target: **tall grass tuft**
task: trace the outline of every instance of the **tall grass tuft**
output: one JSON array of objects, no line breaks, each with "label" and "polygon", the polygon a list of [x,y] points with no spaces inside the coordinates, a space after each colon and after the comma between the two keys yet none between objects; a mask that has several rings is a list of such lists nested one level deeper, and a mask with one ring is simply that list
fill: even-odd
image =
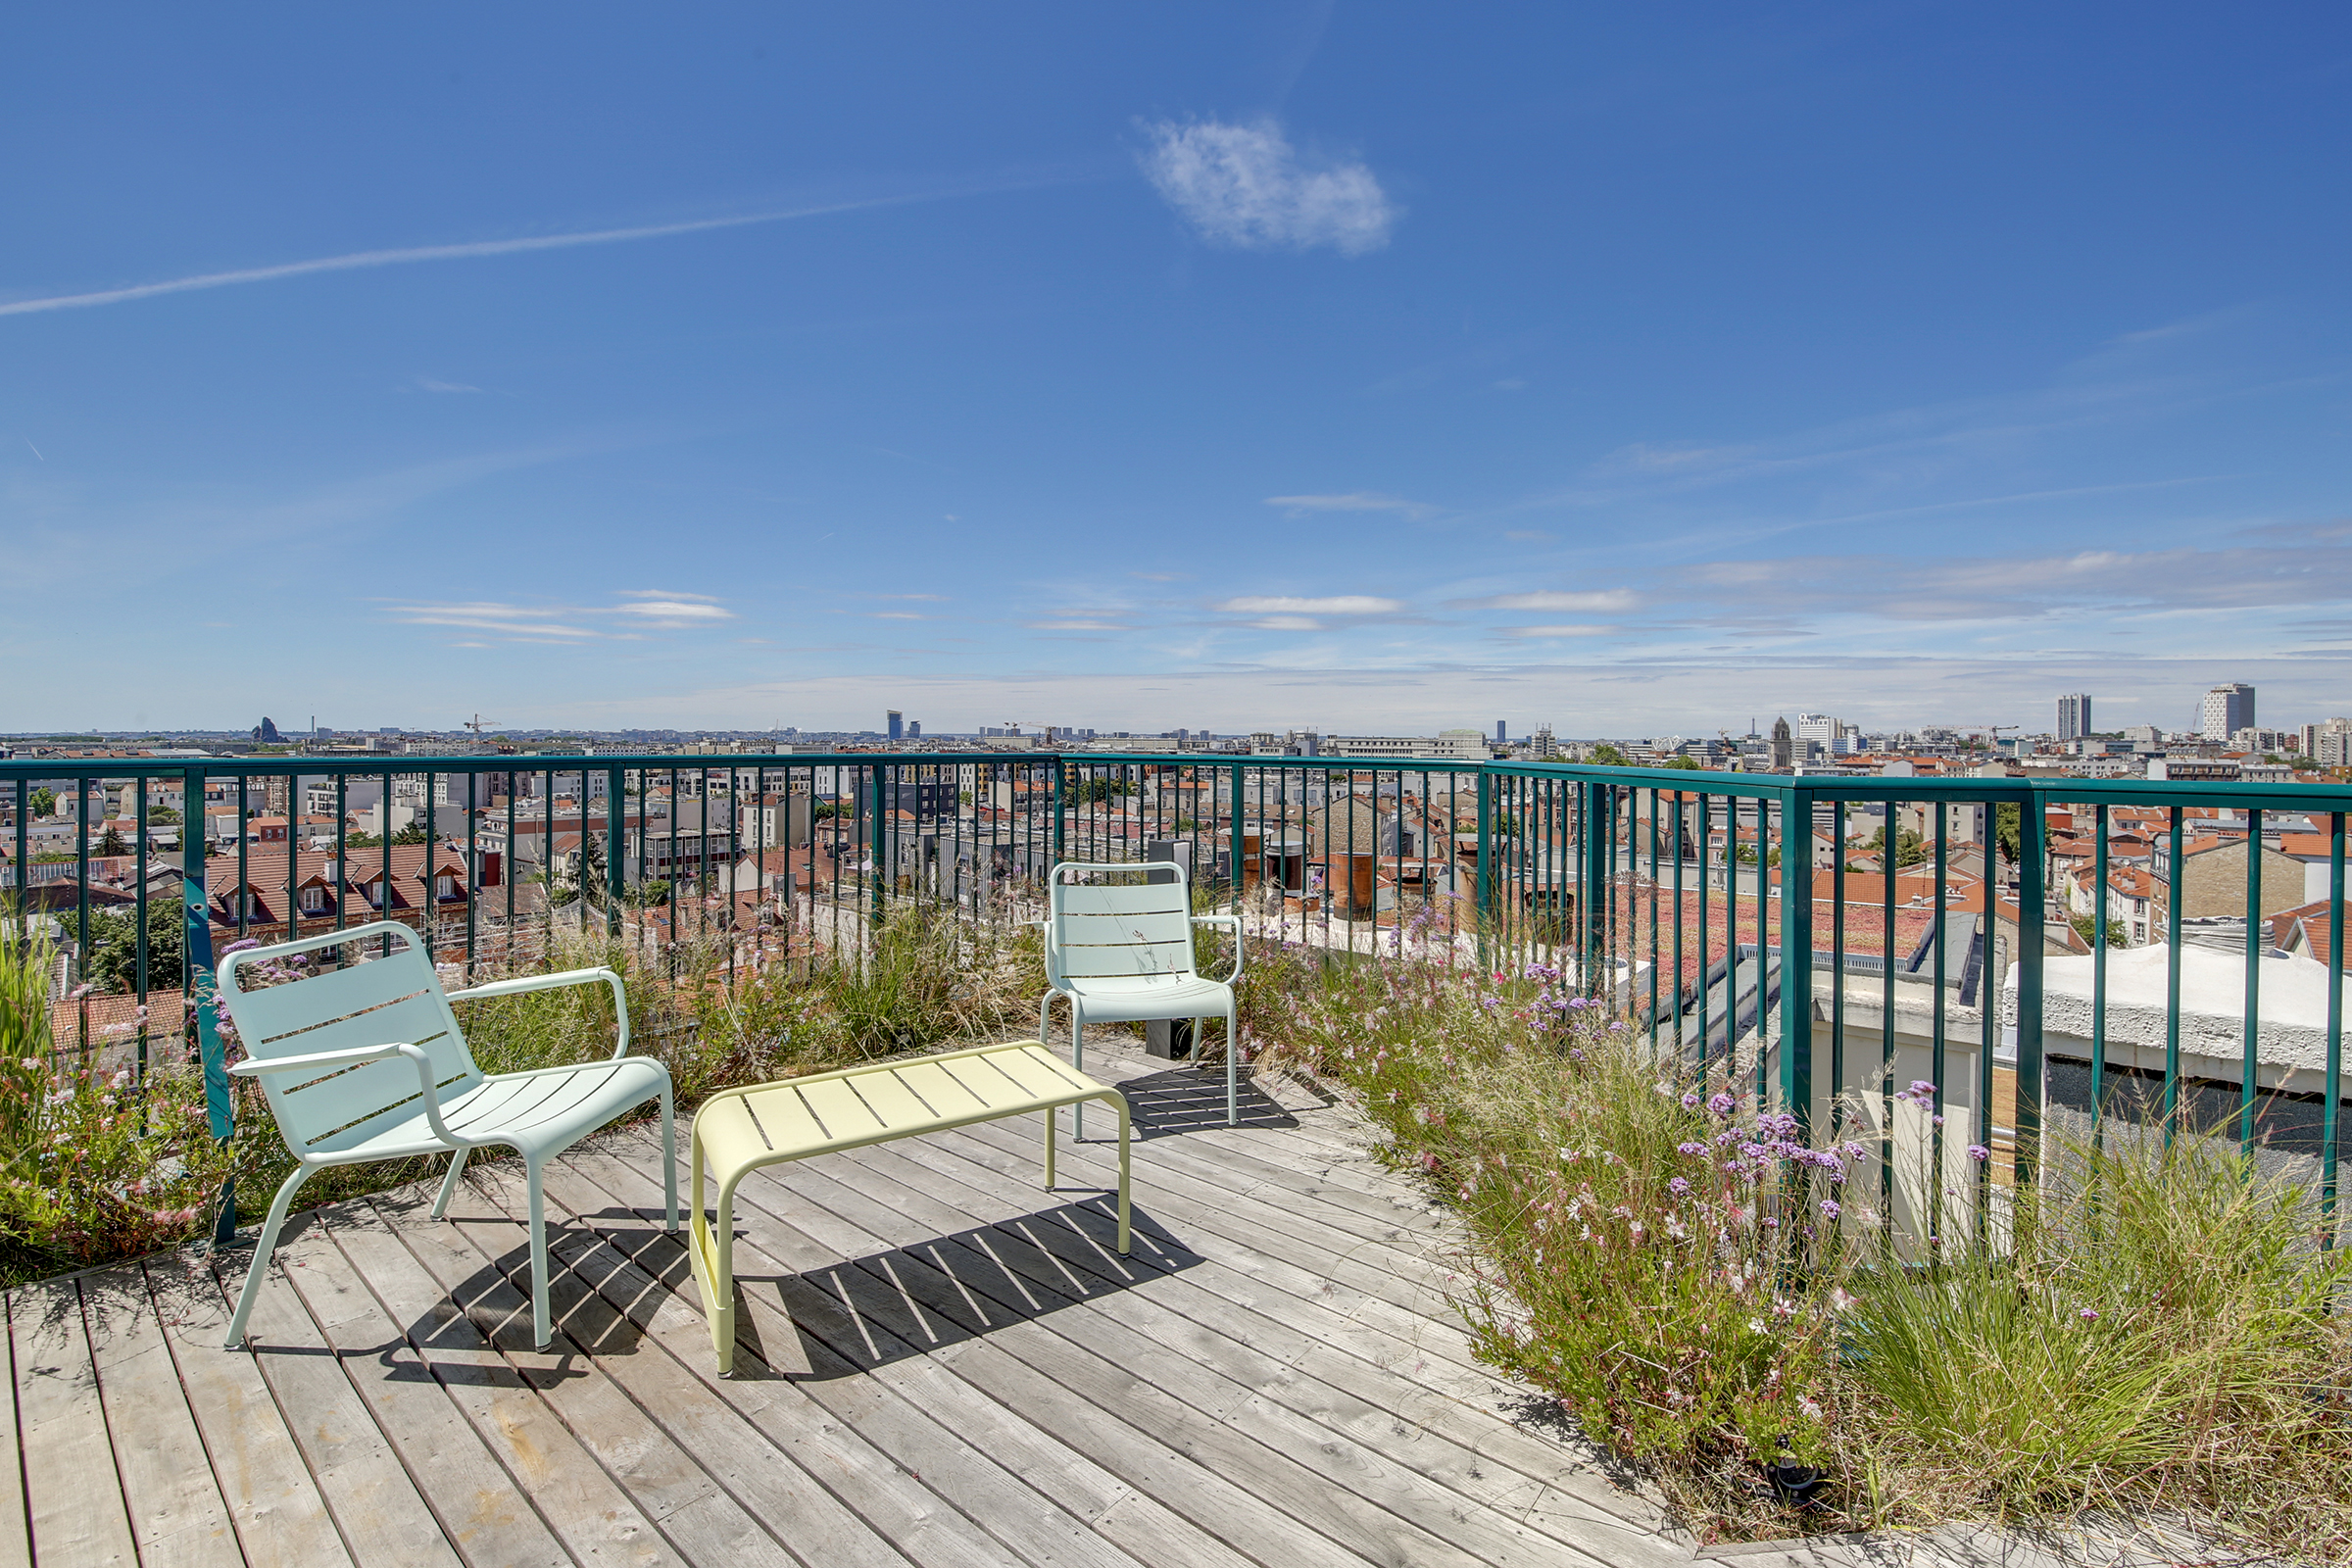
[{"label": "tall grass tuft", "polygon": [[2352,1553],[2352,1340],[2343,1311],[2352,1254],[2320,1249],[2311,1194],[2285,1178],[2264,1178],[2229,1138],[2185,1133],[2173,1139],[2134,1133],[2105,1149],[2070,1137],[2050,1140],[2045,1179],[2019,1193],[2006,1223],[1961,1256],[1926,1269],[1882,1271],[1858,1286],[1845,1379],[1857,1392],[1859,1439],[1934,1507],[2027,1515],[2121,1501],[2185,1507],[2271,1541],[2331,1558]]}]

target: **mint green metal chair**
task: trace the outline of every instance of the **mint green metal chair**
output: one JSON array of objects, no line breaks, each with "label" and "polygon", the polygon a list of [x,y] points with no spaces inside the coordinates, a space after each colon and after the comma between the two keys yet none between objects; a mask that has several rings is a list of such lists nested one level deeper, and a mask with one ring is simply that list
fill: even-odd
[{"label": "mint green metal chair", "polygon": [[[312,1173],[330,1166],[449,1152],[453,1155],[431,1214],[443,1218],[471,1149],[505,1145],[522,1155],[526,1172],[535,1343],[544,1348],[552,1339],[541,1169],[546,1161],[615,1117],[651,1100],[661,1102],[668,1229],[678,1231],[671,1082],[662,1063],[629,1054],[628,1008],[621,979],[610,969],[595,968],[504,980],[445,995],[417,933],[398,922],[384,921],[228,956],[219,971],[219,989],[248,1057],[228,1071],[259,1080],[286,1146],[299,1161],[270,1207],[229,1326],[226,1348],[237,1348],[295,1191]],[[491,1076],[481,1072],[467,1049],[450,1003],[595,982],[611,986],[618,1023],[616,1048],[607,1060]],[[250,977],[267,966],[284,973],[318,949],[394,939],[392,952],[355,964],[311,969],[299,977],[251,987]]]},{"label": "mint green metal chair", "polygon": [[[1192,1019],[1197,1041],[1202,1019],[1222,1013],[1227,1025],[1228,1123],[1238,1123],[1238,1012],[1234,984],[1242,974],[1244,959],[1241,921],[1233,914],[1193,914],[1187,871],[1173,862],[1125,863],[1064,862],[1054,865],[1049,885],[1049,917],[1044,923],[1049,989],[1040,1004],[1039,1039],[1050,1042],[1049,1015],[1056,995],[1069,1004],[1073,1068],[1083,1071],[1083,1029],[1087,1022]],[[1230,974],[1213,981],[1196,973],[1193,929],[1198,925],[1231,926],[1235,937],[1235,965]],[[1083,1107],[1073,1108],[1074,1136],[1082,1136]],[[1139,872],[1160,880],[1138,880]]]}]

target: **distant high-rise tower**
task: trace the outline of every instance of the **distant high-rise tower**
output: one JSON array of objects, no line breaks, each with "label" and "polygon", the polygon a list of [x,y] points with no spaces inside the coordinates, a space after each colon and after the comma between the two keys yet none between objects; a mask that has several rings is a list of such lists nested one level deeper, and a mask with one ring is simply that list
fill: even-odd
[{"label": "distant high-rise tower", "polygon": [[2252,684],[2230,683],[2212,688],[2202,697],[2199,732],[2204,739],[2226,742],[2238,730],[2254,727],[2256,722],[2256,693]]},{"label": "distant high-rise tower", "polygon": [[2091,699],[2087,694],[2069,694],[2058,697],[2056,737],[2061,741],[2079,740],[2092,733]]},{"label": "distant high-rise tower", "polygon": [[891,710],[887,711],[887,738],[896,743],[904,738],[904,717],[901,710]]},{"label": "distant high-rise tower", "polygon": [[1775,767],[1783,767],[1792,764],[1793,739],[1788,720],[1783,716],[1777,717],[1771,733],[1771,756]]},{"label": "distant high-rise tower", "polygon": [[906,724],[906,738],[910,740],[920,740],[922,732],[919,721],[911,721]]},{"label": "distant high-rise tower", "polygon": [[1507,724],[1505,720],[1497,719],[1495,726],[1494,741],[1497,746],[1507,744]]}]

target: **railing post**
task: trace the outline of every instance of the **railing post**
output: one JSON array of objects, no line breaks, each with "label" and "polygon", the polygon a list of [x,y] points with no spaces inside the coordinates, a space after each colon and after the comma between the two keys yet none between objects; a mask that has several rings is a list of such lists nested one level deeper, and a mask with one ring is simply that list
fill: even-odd
[{"label": "railing post", "polygon": [[1479,944],[1482,962],[1486,961],[1486,951],[1494,910],[1493,843],[1494,820],[1491,772],[1483,763],[1476,774],[1477,845],[1475,906],[1479,922]]},{"label": "railing post", "polygon": [[[617,938],[621,928],[620,906],[625,887],[622,857],[626,842],[623,828],[626,801],[623,769],[613,765],[608,769],[607,874],[607,937]],[[706,787],[703,813],[704,843],[708,844],[710,808]],[[428,834],[426,872],[429,883],[432,867],[432,845]],[[738,808],[730,793],[730,812]],[[428,890],[428,908],[436,908]],[[427,789],[428,813],[430,806],[430,785]]]},{"label": "railing post", "polygon": [[[216,1011],[217,988],[206,880],[202,766],[183,768],[182,851],[183,986],[185,1001],[193,1007],[210,1131],[217,1141],[227,1142],[234,1134],[234,1100]],[[237,1223],[233,1176],[222,1180],[212,1238],[215,1246],[233,1245]]]},{"label": "railing post", "polygon": [[[2029,1149],[2039,1137],[2043,1092],[2043,1002],[2044,998],[2046,813],[2041,793],[2033,790],[2021,805],[2019,924],[2015,1142],[2015,1177],[2021,1185],[2030,1177]],[[1980,981],[1983,1006],[1997,1005],[1992,965],[1988,962]],[[2105,887],[2099,888],[2099,917],[2094,926],[2094,941],[2104,943]],[[2179,872],[2177,863],[2173,871],[2177,891]]]},{"label": "railing post", "polygon": [[[1797,1119],[1800,1140],[1811,1140],[1813,1011],[1811,979],[1813,927],[1812,853],[1813,809],[1811,794],[1799,783],[1783,800],[1780,880],[1782,885],[1781,937],[1782,1034],[1779,1084],[1785,1111]],[[1771,877],[1767,854],[1758,854],[1759,891],[1768,889]],[[1765,900],[1759,899],[1758,947],[1763,947]],[[1763,1040],[1759,1007],[1759,1049]],[[1759,964],[1759,983],[1766,970]],[[1759,799],[1760,814],[1767,804]]]},{"label": "railing post", "polygon": [[867,835],[869,893],[869,919],[878,930],[885,918],[888,880],[891,874],[890,864],[895,849],[895,842],[885,847],[885,835],[888,824],[885,802],[885,764],[877,760],[870,769],[872,814]]},{"label": "railing post", "polygon": [[1608,895],[1606,860],[1610,830],[1607,808],[1610,786],[1598,781],[1583,781],[1579,788],[1580,843],[1579,847],[1580,964],[1583,986],[1589,993],[1594,985],[1606,938],[1605,923]]},{"label": "railing post", "polygon": [[1244,764],[1236,761],[1231,768],[1230,827],[1228,865],[1230,902],[1237,918],[1241,913],[1244,877],[1243,864],[1244,843],[1243,821]]},{"label": "railing post", "polygon": [[1065,858],[1065,841],[1063,796],[1063,760],[1056,752],[1049,758],[1050,805],[1054,864],[1059,864]]}]

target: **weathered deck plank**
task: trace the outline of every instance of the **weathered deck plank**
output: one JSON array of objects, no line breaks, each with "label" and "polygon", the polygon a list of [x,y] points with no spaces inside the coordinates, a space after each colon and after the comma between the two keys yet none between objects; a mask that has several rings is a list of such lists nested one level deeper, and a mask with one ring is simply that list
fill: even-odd
[{"label": "weathered deck plank", "polygon": [[722,1565],[726,1568],[1345,1568],[1355,1563],[1682,1565],[1693,1559],[1646,1500],[1613,1484],[1476,1358],[1445,1299],[1451,1220],[1367,1153],[1364,1129],[1346,1108],[1259,1099],[1239,1128],[1222,1124],[1222,1086],[1097,1042],[1089,1068],[1139,1087],[1135,1250],[1113,1250],[1110,1145],[1064,1146],[1059,1189],[1040,1189],[1035,1118],[875,1147],[760,1172],[738,1197],[738,1375],[718,1377],[681,1243],[662,1230],[660,1143],[635,1127],[577,1151],[547,1172],[556,1343],[532,1347],[520,1172],[479,1165],[447,1223],[407,1191],[331,1207],[296,1228],[261,1297],[249,1349],[220,1348],[240,1252],[212,1264],[193,1252],[10,1293],[12,1396],[0,1437],[24,1485],[0,1488],[0,1560],[28,1547],[38,1562]]},{"label": "weathered deck plank", "polygon": [[140,1559],[144,1564],[204,1565],[241,1563],[235,1533],[186,1399],[176,1378],[145,1277],[135,1266],[81,1276],[86,1319],[109,1431],[132,1438],[114,1446],[124,1498]]},{"label": "weathered deck plank", "polygon": [[410,1473],[451,1545],[467,1563],[561,1568],[572,1561],[524,1495],[504,1471],[356,1271],[343,1261],[324,1218],[289,1245],[296,1265],[286,1271],[324,1345]]},{"label": "weathered deck plank", "polygon": [[24,1475],[33,1548],[41,1561],[69,1565],[136,1563],[136,1551],[101,1399],[77,1285],[71,1279],[32,1285],[11,1293],[10,1326],[23,1443]]},{"label": "weathered deck plank", "polygon": [[220,1287],[204,1258],[191,1251],[149,1258],[143,1267],[175,1372],[204,1444],[246,1561],[298,1568],[350,1562],[349,1554],[289,1427],[251,1350],[223,1350],[229,1311]]},{"label": "weathered deck plank", "polygon": [[[272,1390],[350,1553],[362,1568],[413,1564],[422,1568],[462,1568],[462,1562],[382,1428],[353,1388],[306,1307],[294,1278],[339,1262],[330,1247],[313,1235],[317,1216],[312,1219],[277,1250],[284,1278],[271,1280],[257,1298],[249,1323],[249,1338],[267,1351],[253,1357]],[[240,1281],[242,1271],[231,1271],[223,1289]]]}]

